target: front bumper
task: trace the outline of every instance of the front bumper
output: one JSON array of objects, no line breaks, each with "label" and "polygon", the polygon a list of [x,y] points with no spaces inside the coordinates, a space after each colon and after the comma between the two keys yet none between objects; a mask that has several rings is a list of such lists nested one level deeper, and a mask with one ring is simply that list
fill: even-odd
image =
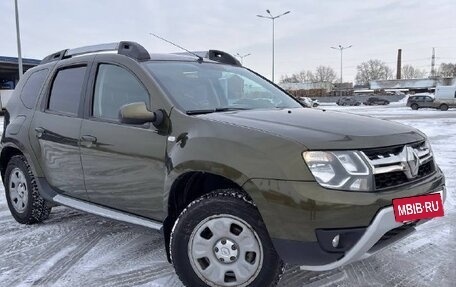
[{"label": "front bumper", "polygon": [[[276,250],[285,262],[302,266],[303,269],[318,271],[329,270],[367,257],[395,241],[409,234],[414,231],[414,226],[406,226],[395,221],[392,206],[393,198],[409,197],[443,190],[443,198],[446,198],[445,185],[445,178],[439,169],[436,173],[419,182],[393,190],[375,193],[346,192],[330,190],[322,188],[315,182],[306,182],[253,179],[244,186],[245,190],[249,193],[260,211]],[[331,250],[331,237],[333,233],[350,234],[346,237],[352,239],[340,250]]]},{"label": "front bumper", "polygon": [[[370,226],[366,230],[364,234],[355,245],[338,260],[327,264],[319,265],[304,265],[300,266],[300,270],[321,271],[331,270],[342,266],[368,257],[382,248],[373,248],[376,243],[389,231],[402,226],[403,224],[395,221],[393,207],[388,207],[381,210],[377,215]],[[402,236],[396,239],[397,240],[405,236]],[[388,246],[386,245],[382,247]]]}]

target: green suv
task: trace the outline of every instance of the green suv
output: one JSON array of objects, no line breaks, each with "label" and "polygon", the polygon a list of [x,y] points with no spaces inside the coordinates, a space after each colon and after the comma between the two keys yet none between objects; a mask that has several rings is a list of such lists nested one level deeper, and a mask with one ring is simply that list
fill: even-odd
[{"label": "green suv", "polygon": [[386,121],[324,110],[302,108],[299,102],[268,80],[243,66],[232,55],[214,50],[184,54],[150,54],[139,44],[130,41],[65,50],[52,54],[23,76],[6,108],[0,163],[2,177],[10,210],[16,220],[26,225],[46,220],[54,205],[64,205],[94,214],[159,230],[163,233],[167,254],[182,282],[188,286],[274,286],[279,281],[283,268],[283,262],[300,265],[302,269],[320,271],[333,269],[366,257],[413,231],[417,221],[403,223],[394,221],[392,199],[438,192],[445,194],[445,177],[434,161],[432,151],[424,134],[410,127]]}]

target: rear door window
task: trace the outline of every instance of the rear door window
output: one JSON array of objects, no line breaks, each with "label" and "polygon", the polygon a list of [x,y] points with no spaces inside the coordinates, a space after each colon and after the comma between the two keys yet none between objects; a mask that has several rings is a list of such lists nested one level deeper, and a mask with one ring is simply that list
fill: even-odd
[{"label": "rear door window", "polygon": [[46,78],[47,77],[48,69],[42,69],[31,74],[23,88],[20,97],[23,103],[28,109],[32,109],[35,105],[39,94]]},{"label": "rear door window", "polygon": [[79,109],[84,81],[86,70],[86,66],[79,66],[77,67],[66,68],[58,71],[53,83],[51,90],[48,107],[48,110],[70,115],[77,115]]}]

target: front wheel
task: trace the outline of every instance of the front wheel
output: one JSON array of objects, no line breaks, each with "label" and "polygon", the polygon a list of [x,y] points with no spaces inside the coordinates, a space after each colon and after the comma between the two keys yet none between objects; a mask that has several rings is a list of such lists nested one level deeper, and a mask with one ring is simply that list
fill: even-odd
[{"label": "front wheel", "polygon": [[415,103],[411,105],[412,110],[418,110],[419,106],[418,108],[418,104]]},{"label": "front wheel", "polygon": [[265,226],[256,208],[243,194],[236,190],[230,189],[226,190],[218,190],[203,196],[189,204],[176,221],[172,231],[170,246],[172,261],[177,274],[185,286],[275,286],[279,280],[282,273],[283,264],[275,250],[270,239]]}]

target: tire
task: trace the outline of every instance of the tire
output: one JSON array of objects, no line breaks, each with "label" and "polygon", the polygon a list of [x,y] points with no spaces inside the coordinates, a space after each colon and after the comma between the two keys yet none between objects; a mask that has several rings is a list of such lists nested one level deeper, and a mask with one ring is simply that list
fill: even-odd
[{"label": "tire", "polygon": [[[283,264],[275,250],[259,213],[253,203],[248,200],[244,194],[235,189],[215,190],[190,203],[177,219],[171,233],[170,247],[171,259],[177,274],[185,286],[256,286],[260,287],[275,286],[278,282],[283,272]],[[252,267],[247,271],[243,270],[243,275],[235,269],[242,265]],[[239,243],[239,234],[244,234],[242,238],[249,244]],[[246,245],[252,246],[249,251],[243,250]],[[241,256],[239,250],[245,252],[245,256]],[[201,253],[198,258],[195,253]],[[209,273],[203,274],[206,269]]]},{"label": "tire", "polygon": [[25,157],[21,155],[17,155],[12,157],[8,163],[5,173],[5,193],[9,209],[16,221],[22,224],[32,224],[41,222],[49,217],[51,210],[51,206],[40,196],[36,180],[28,163]]},{"label": "tire", "polygon": [[447,111],[449,107],[447,106],[449,105],[443,104],[441,105],[440,106],[440,110],[443,111]]},{"label": "tire", "polygon": [[415,103],[411,105],[412,110],[418,110],[419,108],[418,104]]}]

